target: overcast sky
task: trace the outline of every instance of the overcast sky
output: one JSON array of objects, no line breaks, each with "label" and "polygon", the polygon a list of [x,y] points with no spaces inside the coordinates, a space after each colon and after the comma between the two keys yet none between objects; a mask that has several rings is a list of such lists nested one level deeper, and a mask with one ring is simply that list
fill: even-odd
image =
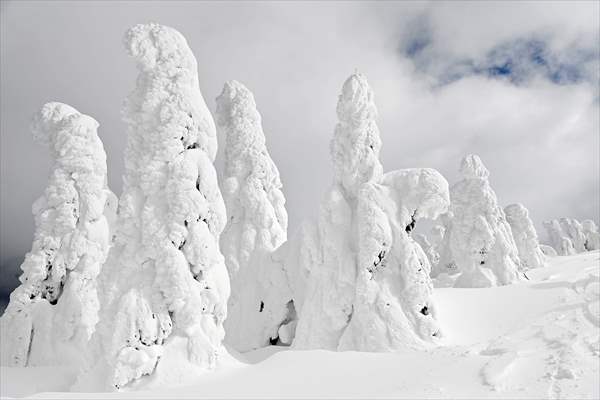
[{"label": "overcast sky", "polygon": [[434,167],[452,183],[456,181],[460,158],[467,153],[478,153],[491,172],[491,182],[502,205],[522,201],[540,231],[542,220],[564,216],[598,220],[600,211],[600,92],[600,2],[424,2],[313,3],[309,2],[121,2],[112,0],[101,2],[1,1],[0,106],[1,189],[0,194],[0,287],[12,288],[16,271],[25,253],[30,249],[34,225],[30,204],[44,192],[50,162],[47,150],[33,143],[29,127],[30,116],[47,101],[65,102],[100,121],[99,133],[108,155],[109,184],[115,193],[120,194],[126,129],[119,116],[123,99],[134,86],[137,71],[121,45],[123,33],[134,24],[153,21],[177,28],[187,39],[198,61],[201,90],[210,109],[215,110],[215,99],[226,80],[237,79],[253,91],[263,122],[268,148],[281,173],[290,217],[290,233],[303,218],[314,215],[332,176],[328,150],[335,123],[335,106],[342,83],[355,69],[364,73],[374,89],[383,146],[381,156],[385,170],[409,167]]}]

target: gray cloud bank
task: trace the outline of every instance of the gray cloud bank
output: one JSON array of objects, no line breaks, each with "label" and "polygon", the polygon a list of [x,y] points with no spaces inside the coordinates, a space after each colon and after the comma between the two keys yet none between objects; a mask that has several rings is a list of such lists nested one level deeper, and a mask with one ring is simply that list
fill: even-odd
[{"label": "gray cloud bank", "polygon": [[67,103],[101,122],[99,131],[108,155],[110,187],[120,193],[125,135],[119,112],[125,95],[134,87],[135,67],[122,48],[121,37],[125,30],[136,23],[154,21],[174,27],[185,35],[198,60],[201,89],[211,110],[225,80],[237,79],[253,90],[263,121],[269,150],[281,173],[290,216],[290,230],[295,229],[303,218],[315,214],[320,197],[332,179],[328,150],[335,123],[335,105],[343,80],[356,69],[366,74],[375,92],[383,144],[382,162],[386,170],[408,167],[434,167],[444,174],[451,184],[456,180],[459,158],[466,153],[478,153],[491,171],[491,182],[502,204],[521,201],[528,207],[539,231],[542,220],[562,216],[599,219],[600,210],[599,17],[599,2],[453,2],[449,3],[239,2],[65,2],[1,2],[0,98],[0,286],[4,292],[13,289],[21,260],[30,247],[33,234],[32,202],[44,191],[50,161],[45,149],[34,144],[28,127],[31,114],[47,101],[55,100]]}]

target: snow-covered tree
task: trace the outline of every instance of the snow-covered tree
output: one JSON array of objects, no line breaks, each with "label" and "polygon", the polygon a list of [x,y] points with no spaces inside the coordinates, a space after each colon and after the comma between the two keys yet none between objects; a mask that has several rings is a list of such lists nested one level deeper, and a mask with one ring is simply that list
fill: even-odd
[{"label": "snow-covered tree", "polygon": [[560,224],[563,231],[571,241],[575,250],[575,252],[579,253],[587,251],[585,244],[587,239],[582,224],[578,220],[571,218],[560,218]]},{"label": "snow-covered tree", "polygon": [[447,220],[444,248],[441,254],[440,265],[444,268],[455,266],[461,273],[455,284],[458,287],[487,287],[497,285],[506,285],[520,278],[518,267],[520,263],[516,246],[503,211],[499,206],[496,195],[489,183],[489,172],[477,155],[467,155],[462,160],[460,170],[463,179],[451,187],[450,192],[451,204],[451,215]]},{"label": "snow-covered tree", "polygon": [[339,345],[339,350],[380,351],[392,351],[407,347],[421,347],[441,334],[436,318],[436,309],[432,299],[433,286],[429,275],[431,267],[421,248],[410,236],[416,222],[421,218],[434,219],[447,210],[449,203],[448,183],[437,171],[430,169],[407,169],[386,173],[383,178],[381,184],[369,183],[362,186],[358,202],[357,220],[358,238],[358,256],[356,294],[348,326],[344,332]]},{"label": "snow-covered tree", "polygon": [[[319,348],[337,350],[340,338],[352,315],[356,280],[356,257],[357,245],[356,218],[357,198],[361,185],[368,182],[378,182],[382,176],[382,167],[378,159],[381,143],[376,122],[377,112],[372,91],[365,77],[360,74],[354,74],[345,81],[337,106],[338,121],[330,148],[334,169],[334,181],[321,204],[317,223],[312,227],[305,227],[303,233],[312,233],[313,237],[301,237],[303,244],[308,246],[293,252],[300,258],[299,275],[307,279],[302,285],[304,290],[302,303],[295,298],[296,309],[300,316],[293,345],[297,348]],[[287,270],[296,268],[287,264]],[[303,264],[308,260],[313,264]]]},{"label": "snow-covered tree", "polygon": [[558,256],[558,255],[555,249],[552,247],[548,245],[542,244],[540,244],[540,248],[543,253],[546,257],[554,257]]},{"label": "snow-covered tree", "polygon": [[564,231],[559,221],[555,219],[554,220],[544,221],[543,224],[547,232],[551,247],[555,249],[558,255],[564,256],[576,254],[576,252],[572,241]]},{"label": "snow-covered tree", "polygon": [[420,246],[427,258],[429,263],[432,267],[439,262],[439,254],[432,244],[424,234],[413,234],[412,237],[415,242]]},{"label": "snow-covered tree", "polygon": [[591,251],[600,249],[600,234],[597,226],[593,220],[585,220],[581,223],[586,239],[585,246],[586,250]]},{"label": "snow-covered tree", "polygon": [[52,160],[52,170],[45,193],[32,205],[36,228],[33,244],[22,265],[21,285],[12,292],[9,305],[0,320],[2,364],[12,366],[77,363],[93,332],[98,318],[98,302],[96,290],[96,278],[106,258],[110,244],[111,228],[116,208],[116,198],[107,185],[106,155],[102,143],[97,134],[98,122],[65,104],[54,102],[45,104],[34,117],[32,128],[35,141],[49,147]]},{"label": "snow-covered tree", "polygon": [[287,214],[278,170],[268,152],[258,110],[252,93],[243,85],[236,81],[227,82],[217,100],[217,121],[218,129],[226,139],[224,179],[222,189],[227,211],[228,221],[221,238],[221,247],[231,279],[231,294],[228,305],[228,316],[225,322],[226,342],[239,351],[247,351],[265,346],[277,340],[279,327],[289,321],[292,295],[283,266],[272,259],[274,251],[287,240]]},{"label": "snow-covered tree", "polygon": [[88,379],[100,380],[105,387],[121,388],[144,375],[169,373],[172,365],[179,367],[178,380],[182,373],[196,374],[205,369],[214,367],[222,350],[223,328],[230,288],[228,274],[219,246],[219,238],[226,222],[225,209],[213,163],[217,149],[215,124],[200,93],[196,61],[184,37],[174,29],[156,24],[142,24],[129,29],[124,38],[125,47],[137,62],[139,73],[135,89],[127,98],[123,113],[128,129],[123,193],[120,200],[117,232],[114,245],[99,279],[102,288],[100,318],[95,337],[97,345],[87,370],[79,379],[80,384]]},{"label": "snow-covered tree", "polygon": [[510,226],[515,243],[517,247],[522,269],[536,268],[546,266],[546,261],[545,256],[540,248],[537,233],[531,220],[527,209],[521,203],[517,203],[506,206],[504,210],[508,222]]}]

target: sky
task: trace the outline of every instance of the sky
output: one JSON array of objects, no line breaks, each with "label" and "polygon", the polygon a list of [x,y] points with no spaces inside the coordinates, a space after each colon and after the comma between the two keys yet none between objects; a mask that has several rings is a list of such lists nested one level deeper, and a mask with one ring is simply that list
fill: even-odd
[{"label": "sky", "polygon": [[[99,133],[107,151],[110,188],[117,194],[121,193],[126,128],[119,113],[124,99],[135,86],[136,68],[122,46],[123,33],[136,23],[156,22],[176,28],[185,36],[198,61],[201,90],[211,112],[215,110],[215,100],[227,80],[235,79],[245,84],[254,94],[263,122],[268,148],[281,173],[292,233],[304,219],[316,215],[319,202],[333,179],[328,147],[336,121],[335,107],[343,81],[356,70],[365,74],[375,93],[382,143],[381,159],[386,171],[411,167],[436,167],[451,184],[458,180],[458,165],[463,154],[478,153],[491,173],[490,180],[502,206],[519,201],[527,207],[542,239],[544,220],[566,216],[598,221],[600,212],[600,1],[473,2],[240,2],[112,1],[1,1],[0,10],[0,296],[15,288],[20,263],[31,246],[34,227],[31,205],[43,192],[49,173],[50,162],[48,150],[34,143],[29,127],[32,114],[48,101],[65,102],[100,121]],[[216,168],[222,172],[222,148]]]}]

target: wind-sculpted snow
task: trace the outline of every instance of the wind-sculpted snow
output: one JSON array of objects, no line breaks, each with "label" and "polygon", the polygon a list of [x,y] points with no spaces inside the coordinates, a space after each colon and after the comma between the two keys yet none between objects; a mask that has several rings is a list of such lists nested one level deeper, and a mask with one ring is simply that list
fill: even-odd
[{"label": "wind-sculpted snow", "polygon": [[533,224],[529,216],[528,210],[521,204],[517,203],[506,206],[504,210],[508,222],[510,226],[515,243],[517,247],[522,269],[528,269],[542,267],[546,265],[546,259],[540,247],[536,231]]},{"label": "wind-sculpted snow", "polygon": [[225,209],[213,163],[216,151],[215,125],[199,90],[196,61],[183,36],[172,28],[154,24],[136,25],[126,33],[124,43],[131,56],[136,60],[139,72],[136,86],[125,102],[123,115],[128,127],[123,194],[120,199],[118,226],[115,242],[99,280],[102,287],[100,321],[95,337],[96,345],[87,370],[79,379],[82,386],[89,380],[99,380],[103,387],[121,388],[144,375],[152,374],[162,359],[180,358],[178,363],[193,368],[213,368],[222,349],[223,327],[229,294],[229,280],[223,257],[219,249],[219,237],[226,223]]},{"label": "wind-sculpted snow", "polygon": [[552,247],[556,250],[557,254],[563,256],[576,254],[576,252],[573,243],[568,234],[564,232],[563,228],[558,220],[550,220],[543,222],[543,224],[547,232],[551,247]]},{"label": "wind-sculpted snow", "polygon": [[10,302],[0,321],[2,365],[27,366],[50,364],[73,364],[78,362],[94,330],[98,317],[98,303],[96,291],[96,278],[107,255],[110,244],[111,228],[116,209],[116,198],[107,185],[106,155],[102,143],[97,134],[98,122],[64,103],[46,103],[34,117],[32,128],[35,141],[49,147],[52,160],[51,174],[45,192],[32,206],[36,226],[33,244],[22,265],[21,285],[11,293]]},{"label": "wind-sculpted snow", "polygon": [[416,222],[422,218],[436,219],[440,213],[446,212],[449,205],[448,183],[437,171],[430,169],[408,169],[390,172],[384,175],[381,184],[371,183],[362,186],[358,201],[357,224],[359,238],[356,292],[351,319],[340,341],[339,350],[392,351],[407,347],[420,347],[441,334],[436,318],[436,309],[432,299],[433,286],[429,275],[431,267],[421,248],[410,236]]},{"label": "wind-sculpted snow", "polygon": [[376,114],[372,91],[362,75],[354,74],[345,83],[337,107],[339,120],[331,148],[335,180],[322,203],[317,221],[305,223],[301,231],[288,244],[288,260],[286,264],[299,317],[294,344],[296,348],[312,349],[381,351],[410,346],[421,346],[440,331],[434,319],[434,306],[430,297],[432,285],[429,277],[430,265],[421,247],[409,236],[418,218],[436,218],[440,212],[445,212],[449,202],[447,182],[436,171],[428,169],[400,170],[383,175],[378,156],[381,145],[375,120]]},{"label": "wind-sculpted snow", "polygon": [[[221,245],[231,280],[231,295],[228,305],[228,316],[225,322],[226,341],[239,351],[247,351],[266,346],[277,340],[279,327],[284,323],[290,322],[290,311],[292,295],[282,263],[276,262],[273,252],[287,239],[287,215],[279,173],[267,150],[260,116],[251,92],[238,81],[227,82],[217,100],[217,120],[219,130],[226,139],[224,180],[222,186],[228,217],[227,224],[221,238]],[[286,338],[288,342],[293,336],[293,332],[287,332]]]},{"label": "wind-sculpted snow", "polygon": [[451,187],[450,192],[451,204],[451,213],[446,219],[446,230],[443,248],[441,252],[440,268],[456,269],[462,273],[456,282],[456,287],[487,287],[497,285],[507,285],[520,278],[518,267],[520,263],[516,246],[503,211],[498,205],[497,197],[488,180],[489,173],[477,155],[467,155],[462,160],[460,170],[463,179]]},{"label": "wind-sculpted snow", "polygon": [[587,251],[600,250],[600,234],[597,226],[593,220],[585,220],[581,223],[586,239],[585,247]]}]

